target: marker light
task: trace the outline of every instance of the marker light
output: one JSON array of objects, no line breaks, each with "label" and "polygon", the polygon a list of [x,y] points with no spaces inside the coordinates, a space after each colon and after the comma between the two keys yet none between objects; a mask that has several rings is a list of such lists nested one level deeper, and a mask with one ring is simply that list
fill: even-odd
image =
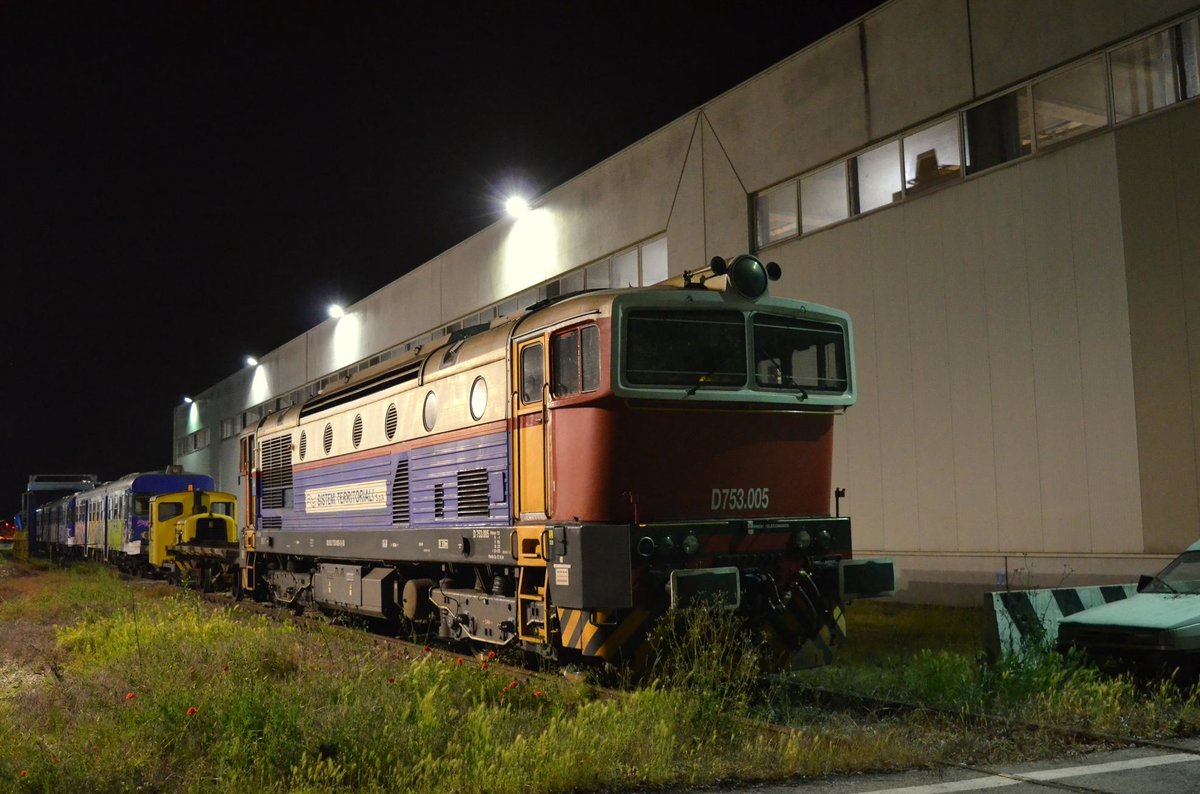
[{"label": "marker light", "polygon": [[258,361],[255,357],[251,356],[247,356],[245,360],[246,365],[250,367],[254,367],[258,366]]},{"label": "marker light", "polygon": [[328,309],[328,313],[329,317],[337,319],[343,317],[345,313],[343,307],[337,304],[331,304]]},{"label": "marker light", "polygon": [[519,218],[527,214],[530,208],[528,202],[524,198],[517,196],[511,196],[505,203],[506,210],[511,217],[515,218]]}]

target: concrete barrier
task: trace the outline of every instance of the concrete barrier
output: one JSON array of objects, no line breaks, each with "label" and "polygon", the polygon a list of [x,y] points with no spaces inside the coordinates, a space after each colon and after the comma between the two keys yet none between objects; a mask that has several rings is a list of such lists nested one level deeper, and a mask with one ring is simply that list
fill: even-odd
[{"label": "concrete barrier", "polygon": [[1057,638],[1059,622],[1064,618],[1089,608],[1125,599],[1136,592],[1136,584],[1044,589],[999,591],[986,593],[984,597],[985,617],[985,646],[989,659],[994,661],[1008,655],[1022,653],[1025,648],[1054,644]]}]

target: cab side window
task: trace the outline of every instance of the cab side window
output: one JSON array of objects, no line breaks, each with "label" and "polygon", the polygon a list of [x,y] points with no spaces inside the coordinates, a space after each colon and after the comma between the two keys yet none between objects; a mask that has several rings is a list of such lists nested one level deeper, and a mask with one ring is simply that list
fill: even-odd
[{"label": "cab side window", "polygon": [[537,402],[541,400],[545,377],[543,359],[543,347],[540,343],[527,346],[521,350],[521,367],[522,379],[521,398],[523,403],[528,404]]},{"label": "cab side window", "polygon": [[561,397],[598,390],[600,380],[599,330],[594,324],[556,334],[552,340],[552,358],[553,396]]},{"label": "cab side window", "polygon": [[157,520],[160,522],[167,521],[183,514],[183,504],[174,502],[168,502],[166,503],[161,503],[157,505]]}]

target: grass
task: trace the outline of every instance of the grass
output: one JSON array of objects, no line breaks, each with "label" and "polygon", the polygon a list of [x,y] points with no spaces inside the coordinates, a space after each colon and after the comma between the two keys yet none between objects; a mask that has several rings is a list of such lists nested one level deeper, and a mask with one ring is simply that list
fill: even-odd
[{"label": "grass", "polygon": [[800,681],[840,691],[871,695],[957,712],[988,714],[1040,725],[1121,736],[1156,737],[1200,732],[1200,689],[1185,691],[1169,680],[1140,681],[1129,675],[1113,676],[1103,675],[1081,655],[1062,656],[1048,646],[1026,648],[1024,655],[986,664],[982,644],[982,613],[972,609],[924,607],[881,602],[853,606],[856,636],[833,666],[798,674]]},{"label": "grass", "polygon": [[[587,682],[539,682],[498,669],[486,659],[419,652],[408,656],[379,652],[369,636],[318,625],[271,621],[232,609],[218,610],[188,594],[157,587],[131,586],[101,568],[80,565],[68,571],[26,569],[0,578],[0,617],[7,625],[44,630],[37,654],[20,656],[0,645],[5,668],[22,673],[0,697],[0,790],[221,791],[243,786],[262,791],[554,792],[656,786],[693,786],[921,766],[937,760],[992,761],[1045,754],[1062,748],[1062,739],[990,734],[951,714],[868,720],[783,706],[794,717],[791,730],[766,730],[754,719],[781,711],[782,687],[761,687],[764,658],[734,617],[709,610],[663,626],[662,645],[668,649],[650,682],[617,698],[603,697]],[[957,622],[906,608],[854,605],[857,632],[838,665],[809,675],[811,680],[962,705],[1009,703],[1014,708],[1097,719],[1108,708],[1127,720],[1126,727],[1153,732],[1196,710],[1194,702],[1166,689],[1151,696],[1155,713],[1118,680],[1074,672],[1073,662],[1032,672],[984,667],[975,661],[968,614]],[[891,637],[886,653],[875,647]]]}]

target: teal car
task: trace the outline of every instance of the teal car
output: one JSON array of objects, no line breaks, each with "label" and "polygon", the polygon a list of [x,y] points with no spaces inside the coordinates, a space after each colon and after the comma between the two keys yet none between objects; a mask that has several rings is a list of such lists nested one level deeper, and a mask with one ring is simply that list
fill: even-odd
[{"label": "teal car", "polygon": [[1195,682],[1200,668],[1200,540],[1192,545],[1157,574],[1140,578],[1136,594],[1127,599],[1088,609],[1065,618],[1059,623],[1058,650],[1065,653],[1072,648],[1080,648],[1104,669],[1126,669],[1149,675],[1161,675],[1177,670],[1180,681]]}]

